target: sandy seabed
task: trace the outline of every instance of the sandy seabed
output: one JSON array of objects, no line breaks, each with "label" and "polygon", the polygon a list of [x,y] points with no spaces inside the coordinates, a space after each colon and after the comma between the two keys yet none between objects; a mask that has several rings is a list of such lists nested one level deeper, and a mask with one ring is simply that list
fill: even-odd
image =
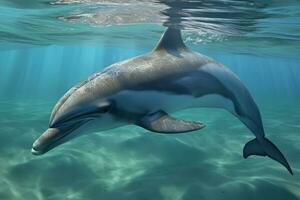
[{"label": "sandy seabed", "polygon": [[299,157],[300,149],[299,145],[300,141],[300,111],[299,106],[269,106],[261,108],[264,123],[267,136],[274,142],[285,155],[293,169],[294,175],[290,175],[287,170],[274,161],[266,157],[251,157],[245,160],[242,156],[243,145],[254,137],[242,123],[225,111],[217,109],[193,109],[175,113],[177,117],[187,119],[203,121],[208,126],[201,130],[189,133],[168,135],[153,133],[135,126],[127,126],[105,132],[93,133],[73,140],[53,150],[42,156],[33,156],[30,151],[33,141],[47,128],[48,120],[53,102],[0,101],[0,107],[0,199],[51,199],[55,200],[68,199],[77,200],[82,199],[103,199],[107,200],[116,199],[140,200],[144,199],[187,200],[204,199],[221,200],[225,199],[262,200],[293,200],[300,199],[300,161]]}]

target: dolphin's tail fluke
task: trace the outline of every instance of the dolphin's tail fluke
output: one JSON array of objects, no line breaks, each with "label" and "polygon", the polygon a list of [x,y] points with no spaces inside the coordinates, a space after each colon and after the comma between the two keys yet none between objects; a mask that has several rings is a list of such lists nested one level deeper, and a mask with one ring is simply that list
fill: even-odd
[{"label": "dolphin's tail fluke", "polygon": [[288,171],[293,175],[292,169],[282,153],[280,151],[271,141],[266,138],[261,139],[263,140],[259,140],[256,138],[250,141],[244,146],[243,153],[244,158],[246,158],[251,155],[254,155],[267,156],[276,161],[280,163],[284,166],[285,166]]}]

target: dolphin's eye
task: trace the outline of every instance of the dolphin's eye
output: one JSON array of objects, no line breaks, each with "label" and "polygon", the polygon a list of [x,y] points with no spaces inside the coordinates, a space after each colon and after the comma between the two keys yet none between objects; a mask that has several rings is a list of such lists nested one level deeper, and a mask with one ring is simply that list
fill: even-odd
[{"label": "dolphin's eye", "polygon": [[111,106],[110,105],[100,108],[100,112],[102,113],[106,113],[110,111],[111,110]]},{"label": "dolphin's eye", "polygon": [[98,108],[97,112],[102,113],[106,113],[112,110],[113,104],[111,103],[109,104],[103,105]]},{"label": "dolphin's eye", "polygon": [[114,101],[108,101],[99,105],[98,106],[97,112],[100,113],[105,113],[110,112],[113,108],[115,104]]}]

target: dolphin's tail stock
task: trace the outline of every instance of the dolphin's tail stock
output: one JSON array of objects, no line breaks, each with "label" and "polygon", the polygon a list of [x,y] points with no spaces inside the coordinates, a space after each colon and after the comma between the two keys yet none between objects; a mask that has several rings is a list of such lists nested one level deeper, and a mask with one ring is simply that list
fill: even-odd
[{"label": "dolphin's tail stock", "polygon": [[243,157],[246,158],[251,155],[254,155],[267,156],[276,161],[280,163],[289,171],[292,176],[293,174],[292,169],[282,153],[280,151],[271,141],[266,138],[259,140],[256,138],[247,143],[244,147],[243,152]]}]

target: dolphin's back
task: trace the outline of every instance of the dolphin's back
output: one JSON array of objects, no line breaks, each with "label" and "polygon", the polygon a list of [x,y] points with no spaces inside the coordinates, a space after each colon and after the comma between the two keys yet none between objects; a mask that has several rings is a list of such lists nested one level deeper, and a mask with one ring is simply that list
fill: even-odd
[{"label": "dolphin's back", "polygon": [[[197,53],[187,50],[178,50],[171,52],[164,50],[157,50],[145,55],[136,57],[113,65],[109,67],[106,71],[106,73],[112,75],[112,78],[115,78],[122,83],[124,89],[128,87],[133,88],[141,85],[148,84],[155,84],[155,82],[165,83],[185,76],[190,73],[197,72],[200,67],[212,61],[207,57]],[[115,71],[114,75],[111,71]]]}]

